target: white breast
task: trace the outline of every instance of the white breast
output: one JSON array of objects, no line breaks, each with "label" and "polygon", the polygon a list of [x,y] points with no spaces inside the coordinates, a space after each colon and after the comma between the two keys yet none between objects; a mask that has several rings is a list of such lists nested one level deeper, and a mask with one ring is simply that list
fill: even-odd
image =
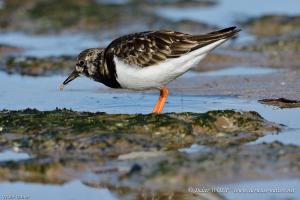
[{"label": "white breast", "polygon": [[167,59],[167,60],[161,63],[154,65],[141,68],[142,67],[131,65],[125,64],[124,62],[116,57],[114,59],[116,66],[117,80],[122,87],[123,88],[137,90],[158,89],[167,84],[190,69],[195,66],[213,49],[218,46],[226,40],[224,39],[211,44],[188,53],[178,58]]}]

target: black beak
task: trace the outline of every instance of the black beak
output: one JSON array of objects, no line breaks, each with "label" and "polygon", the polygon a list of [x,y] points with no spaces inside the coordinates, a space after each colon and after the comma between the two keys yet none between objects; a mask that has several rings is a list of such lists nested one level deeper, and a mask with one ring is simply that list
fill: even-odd
[{"label": "black beak", "polygon": [[79,74],[75,69],[63,83],[63,85],[67,85],[68,83],[75,79],[79,76]]},{"label": "black beak", "polygon": [[63,83],[60,88],[61,88],[62,91],[64,89],[62,88],[70,82],[77,78],[80,74],[75,69]]}]

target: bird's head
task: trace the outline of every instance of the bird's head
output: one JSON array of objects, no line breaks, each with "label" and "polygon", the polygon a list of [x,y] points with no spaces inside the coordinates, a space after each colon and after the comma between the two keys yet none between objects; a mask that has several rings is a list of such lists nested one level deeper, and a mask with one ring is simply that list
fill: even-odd
[{"label": "bird's head", "polygon": [[79,54],[77,58],[77,62],[74,70],[73,71],[63,83],[60,88],[62,91],[64,88],[64,86],[78,77],[82,75],[92,79],[96,80],[99,72],[99,68],[100,68],[102,64],[103,50],[104,49],[96,48],[90,48],[92,49],[87,49],[83,51]]}]

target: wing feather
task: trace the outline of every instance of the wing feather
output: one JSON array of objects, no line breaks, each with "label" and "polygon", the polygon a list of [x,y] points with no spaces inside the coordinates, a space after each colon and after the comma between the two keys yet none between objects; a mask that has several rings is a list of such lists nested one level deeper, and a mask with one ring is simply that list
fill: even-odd
[{"label": "wing feather", "polygon": [[229,28],[220,30],[203,35],[191,35],[183,33],[166,30],[150,31],[132,34],[121,37],[115,40],[107,47],[105,51],[105,55],[112,54],[108,57],[116,56],[124,62],[128,64],[136,65],[141,67],[145,67],[157,64],[166,60],[169,58],[175,58],[194,50],[205,46],[222,39],[226,39],[232,37],[240,31],[234,27]]}]

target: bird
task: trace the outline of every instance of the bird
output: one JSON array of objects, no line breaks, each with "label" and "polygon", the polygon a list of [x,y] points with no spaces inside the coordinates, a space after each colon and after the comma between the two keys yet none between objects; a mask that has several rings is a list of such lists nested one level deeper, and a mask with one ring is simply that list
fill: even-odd
[{"label": "bird", "polygon": [[237,35],[240,29],[233,27],[223,29],[205,34],[195,35],[168,30],[156,30],[134,33],[122,36],[114,40],[105,48],[90,48],[82,51],[78,56],[74,71],[65,80],[61,85],[59,89],[63,90],[66,85],[75,79],[80,76],[85,76],[97,82],[99,82],[111,88],[117,88],[134,90],[139,91],[156,89],[160,91],[160,95],[152,111],[154,113],[161,114],[169,94],[169,90],[167,84],[199,64],[200,61],[209,53],[227,40]]}]

